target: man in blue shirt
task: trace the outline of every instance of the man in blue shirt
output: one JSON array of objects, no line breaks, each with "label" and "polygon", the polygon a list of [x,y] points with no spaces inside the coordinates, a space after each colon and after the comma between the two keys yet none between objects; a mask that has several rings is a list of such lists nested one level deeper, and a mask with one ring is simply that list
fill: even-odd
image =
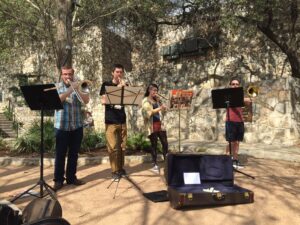
[{"label": "man in blue shirt", "polygon": [[[79,82],[74,82],[74,72],[73,68],[64,67],[61,71],[61,82],[58,84],[57,89],[60,99],[63,105],[63,109],[55,111],[55,120],[54,122],[56,141],[55,170],[54,171],[54,190],[58,190],[62,188],[65,179],[64,175],[66,174],[66,180],[67,184],[80,185],[84,184],[84,181],[77,179],[76,175],[77,169],[78,152],[79,152],[83,135],[83,124],[81,108],[81,102],[80,102],[77,95],[80,95],[82,103],[87,104],[89,101],[89,94],[78,91],[76,96],[75,90],[78,90],[79,86]],[[68,150],[68,156],[66,169],[65,173],[65,158]]]}]

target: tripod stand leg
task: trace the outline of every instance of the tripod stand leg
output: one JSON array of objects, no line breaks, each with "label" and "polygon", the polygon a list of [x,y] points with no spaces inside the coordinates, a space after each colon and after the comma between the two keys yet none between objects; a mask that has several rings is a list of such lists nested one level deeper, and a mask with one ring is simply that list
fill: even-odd
[{"label": "tripod stand leg", "polygon": [[47,193],[41,197],[47,196],[45,195],[49,194],[50,196],[53,200],[57,200],[57,199],[54,193],[55,192],[53,188],[44,181],[43,180],[42,184],[45,189]]},{"label": "tripod stand leg", "polygon": [[114,193],[113,199],[115,199],[116,193],[119,185],[120,179],[117,181],[117,183]]},{"label": "tripod stand leg", "polygon": [[111,182],[107,187],[108,190],[114,181],[113,179]]},{"label": "tripod stand leg", "polygon": [[238,170],[234,168],[234,171],[242,174],[250,178],[255,179],[255,177],[243,172]]},{"label": "tripod stand leg", "polygon": [[31,190],[35,188],[35,187],[39,185],[39,183],[38,183],[34,185],[22,193],[17,195],[18,196],[16,196],[11,200],[9,201],[13,203],[15,201],[23,196],[23,195],[28,194],[34,196],[36,195],[30,193]]}]

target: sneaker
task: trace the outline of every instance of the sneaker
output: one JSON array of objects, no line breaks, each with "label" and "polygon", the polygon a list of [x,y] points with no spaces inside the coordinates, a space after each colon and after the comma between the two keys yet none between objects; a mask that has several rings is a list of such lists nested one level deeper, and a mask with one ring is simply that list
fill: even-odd
[{"label": "sneaker", "polygon": [[58,182],[57,180],[54,184],[53,189],[55,192],[62,188],[63,186],[63,182]]},{"label": "sneaker", "polygon": [[233,164],[233,167],[236,169],[241,169],[245,167],[243,166],[242,166],[238,160],[235,160],[235,164]]},{"label": "sneaker", "polygon": [[158,165],[154,165],[154,167],[150,169],[154,172],[159,173],[159,171],[160,169]]},{"label": "sneaker", "polygon": [[72,184],[77,186],[82,185],[84,185],[86,182],[82,180],[76,178],[74,181],[70,181],[68,182],[67,180],[67,184]]}]

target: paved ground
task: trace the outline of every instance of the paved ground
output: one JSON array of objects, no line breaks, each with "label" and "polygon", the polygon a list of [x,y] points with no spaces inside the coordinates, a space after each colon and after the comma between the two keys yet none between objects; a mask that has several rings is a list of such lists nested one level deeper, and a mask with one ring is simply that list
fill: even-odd
[{"label": "paved ground", "polygon": [[[154,203],[145,198],[141,193],[140,189],[144,192],[166,190],[163,174],[158,175],[149,170],[152,164],[139,162],[146,159],[134,159],[128,158],[126,167],[131,179],[136,186],[124,179],[120,181],[114,200],[113,198],[117,183],[113,183],[108,190],[107,186],[111,183],[109,163],[89,165],[83,165],[90,161],[83,160],[77,175],[87,181],[85,185],[78,187],[70,185],[64,187],[57,195],[63,209],[63,217],[73,225],[106,225],[113,224],[130,225],[134,224],[141,225],[190,224],[217,225],[236,224],[251,225],[270,224],[281,225],[285,224],[296,225],[300,224],[300,183],[299,178],[300,172],[299,147],[280,148],[275,146],[253,145],[241,144],[241,157],[246,166],[242,171],[256,177],[255,181],[239,173],[235,173],[235,183],[255,192],[255,202],[251,204],[210,208],[196,208],[184,210],[175,210],[170,207],[169,202]],[[39,166],[16,166],[11,164],[0,168],[0,199],[8,199],[12,196],[25,190],[37,182],[39,178]],[[213,154],[221,152],[226,143],[199,143],[189,141],[182,144],[184,151],[196,150]],[[46,183],[52,184],[53,166],[47,165],[44,170]],[[33,198],[27,197],[18,200],[14,203],[22,210]]]}]

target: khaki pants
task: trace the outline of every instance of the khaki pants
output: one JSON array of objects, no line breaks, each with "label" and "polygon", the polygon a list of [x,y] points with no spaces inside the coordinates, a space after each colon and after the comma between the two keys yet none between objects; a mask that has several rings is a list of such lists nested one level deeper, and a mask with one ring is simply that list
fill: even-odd
[{"label": "khaki pants", "polygon": [[106,124],[106,132],[107,150],[108,150],[111,167],[113,173],[122,170],[124,166],[124,161],[126,145],[127,135],[127,129],[126,124]]}]

